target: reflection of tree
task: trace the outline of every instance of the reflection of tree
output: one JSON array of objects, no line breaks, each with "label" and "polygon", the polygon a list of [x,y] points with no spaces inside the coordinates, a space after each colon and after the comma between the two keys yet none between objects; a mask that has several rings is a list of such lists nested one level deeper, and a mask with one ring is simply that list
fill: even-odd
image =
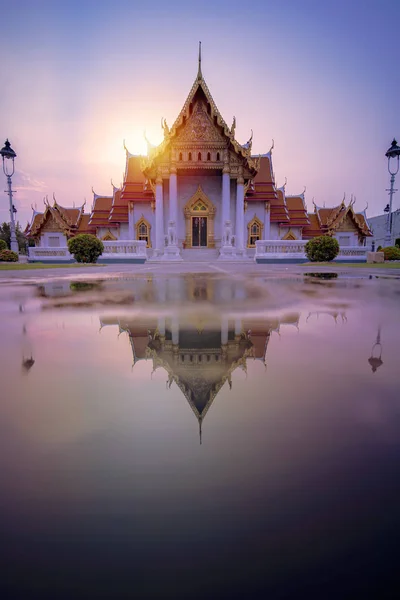
[{"label": "reflection of tree", "polygon": [[[24,348],[22,360],[22,367],[23,371],[28,372],[33,366],[35,362],[33,358],[32,350],[30,342],[28,336],[26,324],[24,323],[22,328],[22,332],[24,341]],[[25,358],[25,355],[30,355],[30,358]],[[21,304],[20,307],[20,312],[22,312],[21,309]],[[29,348],[27,352],[26,350]]]},{"label": "reflection of tree", "polygon": [[376,340],[373,346],[371,351],[371,355],[368,361],[371,366],[372,372],[376,372],[379,367],[384,363],[381,358],[382,354],[382,345],[380,340],[381,338],[381,329],[379,326]]}]

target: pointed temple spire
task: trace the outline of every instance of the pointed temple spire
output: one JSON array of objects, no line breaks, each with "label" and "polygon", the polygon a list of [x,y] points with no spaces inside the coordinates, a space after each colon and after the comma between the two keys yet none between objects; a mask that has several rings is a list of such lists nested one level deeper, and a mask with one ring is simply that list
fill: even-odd
[{"label": "pointed temple spire", "polygon": [[197,79],[200,80],[202,79],[201,61],[201,41],[199,41],[199,49],[198,66],[198,70]]}]

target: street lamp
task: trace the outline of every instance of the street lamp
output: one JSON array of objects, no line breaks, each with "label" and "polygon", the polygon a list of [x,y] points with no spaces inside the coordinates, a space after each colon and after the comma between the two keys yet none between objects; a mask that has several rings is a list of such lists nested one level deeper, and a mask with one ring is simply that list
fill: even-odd
[{"label": "street lamp", "polygon": [[399,170],[399,166],[400,148],[397,144],[396,139],[393,139],[391,146],[388,150],[385,155],[388,159],[388,170],[391,177],[391,183],[389,191],[389,196],[390,198],[388,207],[389,207],[387,219],[387,223],[385,239],[385,246],[392,246],[392,198],[395,191],[394,187],[395,177]]},{"label": "street lamp", "polygon": [[18,244],[16,236],[16,231],[15,227],[14,214],[16,210],[13,204],[12,197],[13,190],[12,192],[11,178],[14,173],[14,160],[17,156],[15,152],[11,147],[10,143],[7,138],[4,147],[0,151],[2,157],[3,167],[3,171],[7,178],[10,209],[10,226],[11,246],[11,250],[18,254]]}]

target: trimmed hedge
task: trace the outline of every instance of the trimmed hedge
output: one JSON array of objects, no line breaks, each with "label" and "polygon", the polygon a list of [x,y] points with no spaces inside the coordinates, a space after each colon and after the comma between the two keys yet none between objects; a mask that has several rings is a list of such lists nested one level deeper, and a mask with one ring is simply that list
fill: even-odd
[{"label": "trimmed hedge", "polygon": [[330,262],[339,254],[339,244],[337,240],[330,236],[319,236],[308,241],[304,248],[308,259],[312,262]]},{"label": "trimmed hedge", "polygon": [[8,249],[7,244],[5,241],[6,240],[0,239],[0,252],[4,250]]},{"label": "trimmed hedge", "polygon": [[80,263],[96,263],[98,258],[102,253],[104,249],[103,243],[95,235],[89,234],[79,234],[68,240],[68,248],[70,253],[74,255],[75,260]]},{"label": "trimmed hedge", "polygon": [[0,251],[0,261],[9,262],[18,262],[18,254],[8,249],[4,249]]},{"label": "trimmed hedge", "polygon": [[395,246],[384,247],[383,249],[385,261],[388,260],[388,261],[395,260],[400,260],[400,248],[399,248]]}]

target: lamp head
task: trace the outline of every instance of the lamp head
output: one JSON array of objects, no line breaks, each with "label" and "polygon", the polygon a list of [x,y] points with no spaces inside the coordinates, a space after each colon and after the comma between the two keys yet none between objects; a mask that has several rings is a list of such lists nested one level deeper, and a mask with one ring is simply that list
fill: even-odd
[{"label": "lamp head", "polygon": [[4,146],[0,151],[0,153],[3,159],[12,159],[12,160],[17,156],[15,152],[12,148],[8,139],[7,139]]}]

